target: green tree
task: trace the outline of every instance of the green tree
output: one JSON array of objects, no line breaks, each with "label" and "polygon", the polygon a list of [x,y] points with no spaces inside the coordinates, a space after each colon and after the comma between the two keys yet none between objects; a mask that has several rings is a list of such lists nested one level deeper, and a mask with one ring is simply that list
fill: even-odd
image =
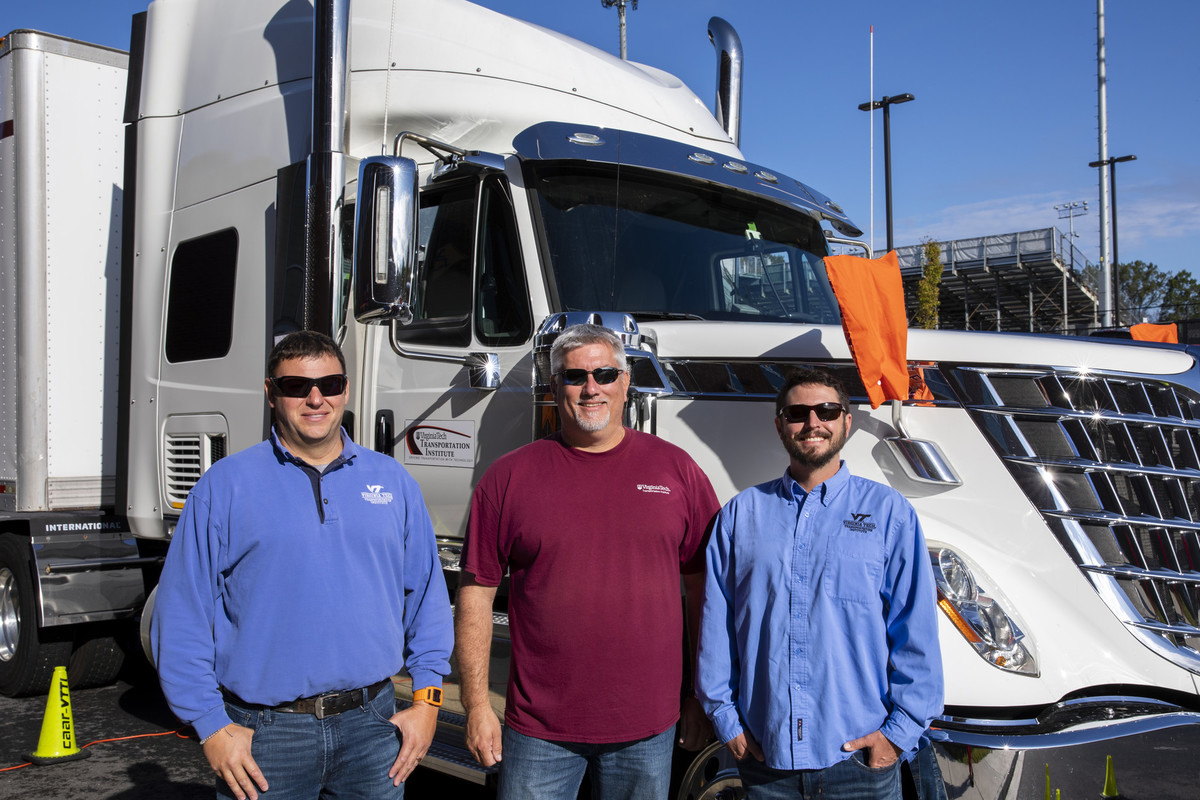
[{"label": "green tree", "polygon": [[1153,322],[1172,322],[1200,317],[1200,284],[1190,272],[1183,270],[1173,273],[1166,272],[1153,263],[1138,260],[1117,266],[1122,316],[1132,322],[1139,322],[1144,319]]},{"label": "green tree", "polygon": [[922,247],[923,261],[923,272],[917,287],[916,308],[913,321],[913,327],[927,329],[937,329],[939,324],[940,284],[944,268],[941,259],[941,243],[928,238]]},{"label": "green tree", "polygon": [[1154,264],[1138,260],[1130,263],[1117,265],[1119,301],[1122,315],[1139,322],[1144,318],[1155,319],[1163,297],[1167,276]]},{"label": "green tree", "polygon": [[1200,317],[1200,285],[1191,273],[1184,269],[1166,278],[1158,315],[1158,322],[1181,321]]}]

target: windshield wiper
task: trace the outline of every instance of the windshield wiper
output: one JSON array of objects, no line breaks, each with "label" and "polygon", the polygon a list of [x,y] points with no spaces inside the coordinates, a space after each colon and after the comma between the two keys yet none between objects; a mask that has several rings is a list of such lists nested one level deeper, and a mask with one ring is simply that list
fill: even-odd
[{"label": "windshield wiper", "polygon": [[628,313],[636,320],[692,320],[705,321],[704,317],[692,313],[684,312],[648,311],[633,311]]}]

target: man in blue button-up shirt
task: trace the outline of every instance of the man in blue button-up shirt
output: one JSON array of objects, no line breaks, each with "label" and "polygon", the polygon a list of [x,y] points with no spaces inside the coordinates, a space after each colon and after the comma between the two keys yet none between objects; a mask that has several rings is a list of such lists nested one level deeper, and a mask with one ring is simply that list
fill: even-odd
[{"label": "man in blue button-up shirt", "polygon": [[803,797],[850,798],[900,797],[898,758],[917,747],[921,734],[942,707],[943,688],[933,578],[921,528],[911,505],[892,488],[851,474],[838,458],[851,424],[846,389],[834,375],[815,369],[790,374],[776,400],[776,427],[791,462],[783,477],[740,493],[720,512],[707,549],[706,591],[698,660],[697,692],[720,738],[736,756],[750,798]]}]

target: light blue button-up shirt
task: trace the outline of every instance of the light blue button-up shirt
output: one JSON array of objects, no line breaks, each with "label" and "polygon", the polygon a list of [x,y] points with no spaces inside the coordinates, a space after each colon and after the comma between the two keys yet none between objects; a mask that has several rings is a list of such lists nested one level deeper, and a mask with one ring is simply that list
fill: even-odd
[{"label": "light blue button-up shirt", "polygon": [[878,730],[902,750],[913,750],[932,718],[943,709],[943,684],[936,615],[936,590],[922,532],[914,508],[891,487],[851,475],[843,462],[835,476],[808,493],[785,472],[784,477],[741,492],[721,510],[707,548],[706,585],[696,682],[697,693],[721,740],[727,742],[746,730],[760,743],[769,767],[786,770],[826,768],[850,756],[841,745]]}]

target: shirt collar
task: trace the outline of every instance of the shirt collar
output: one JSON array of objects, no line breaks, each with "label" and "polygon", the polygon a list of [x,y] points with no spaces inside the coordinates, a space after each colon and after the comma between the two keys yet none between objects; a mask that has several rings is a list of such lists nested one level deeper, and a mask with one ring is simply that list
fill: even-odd
[{"label": "shirt collar", "polygon": [[[344,429],[340,429],[343,448],[341,454],[325,468],[324,472],[328,472],[348,463],[358,455],[358,447],[349,437]],[[288,461],[305,468],[313,469],[312,465],[291,453],[279,439],[276,430],[273,425],[270,434],[270,440],[277,457],[281,462]]]},{"label": "shirt collar", "polygon": [[839,464],[839,469],[834,475],[808,492],[791,476],[790,472],[786,467],[782,480],[782,489],[784,497],[794,502],[802,501],[811,493],[823,506],[828,506],[849,481],[850,473],[843,459]]}]

